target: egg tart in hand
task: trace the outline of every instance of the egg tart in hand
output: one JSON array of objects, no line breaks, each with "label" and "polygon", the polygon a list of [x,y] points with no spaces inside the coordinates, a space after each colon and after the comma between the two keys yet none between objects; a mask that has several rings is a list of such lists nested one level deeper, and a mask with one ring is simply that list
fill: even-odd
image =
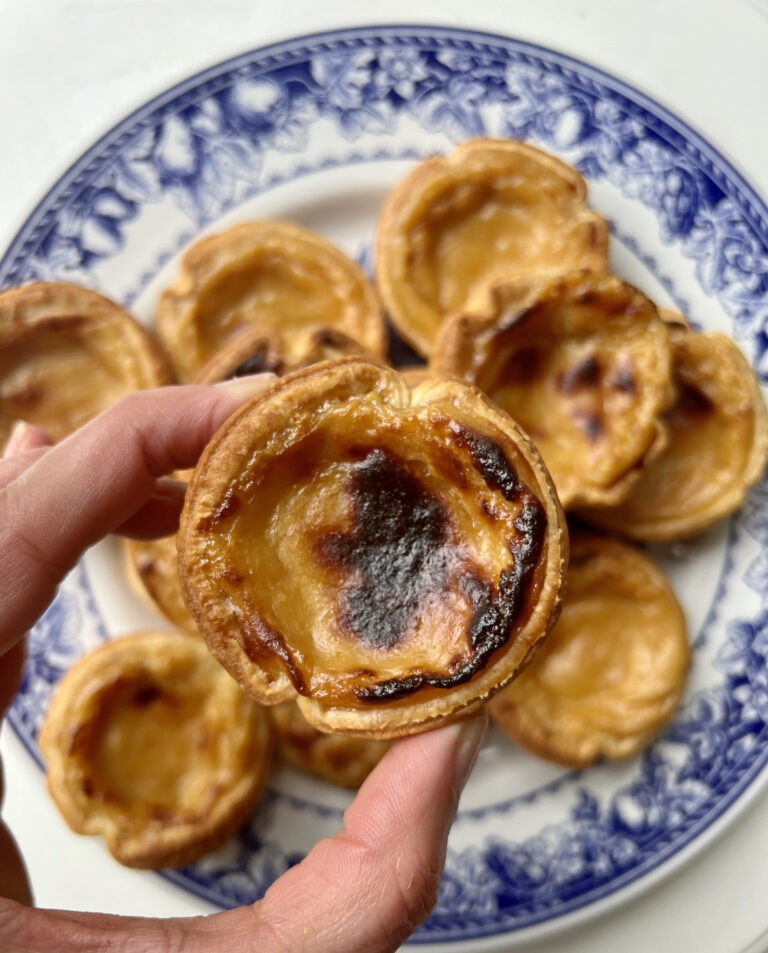
[{"label": "egg tart in hand", "polygon": [[736,343],[718,332],[696,333],[677,315],[665,313],[672,352],[676,400],[663,417],[670,439],[663,452],[646,467],[627,499],[614,508],[588,510],[581,515],[590,522],[641,541],[670,541],[695,534],[736,510],[764,471],[768,449],[768,413],[758,380]]},{"label": "egg tart in hand", "polygon": [[604,270],[607,264],[608,230],[604,220],[586,207],[586,183],[578,172],[550,154],[528,144],[512,140],[475,139],[462,144],[448,157],[431,157],[417,166],[391,193],[381,213],[377,234],[376,283],[396,331],[423,356],[429,356],[440,325],[447,315],[463,309],[498,278],[580,268]]},{"label": "egg tart in hand", "polygon": [[80,286],[65,283],[43,282],[10,289],[0,293],[0,446],[5,444],[15,421],[20,419],[40,427],[57,442],[124,396],[136,390],[161,386],[170,382],[170,373],[159,345],[150,332],[121,307],[103,296]]},{"label": "egg tart in hand", "polygon": [[271,757],[271,732],[265,712],[248,697],[210,655],[202,641],[179,632],[146,631],[107,642],[81,659],[58,685],[41,734],[41,748],[47,764],[49,792],[68,823],[77,833],[102,835],[112,855],[126,866],[148,868],[182,866],[218,847],[245,822],[258,801]]},{"label": "egg tart in hand", "polygon": [[572,537],[567,589],[560,618],[537,655],[518,679],[492,699],[488,709],[493,720],[515,741],[537,755],[568,766],[583,768],[602,756],[612,759],[626,758],[638,752],[659,733],[676,709],[682,695],[690,657],[684,615],[675,595],[658,569],[641,551],[613,539],[576,533]]},{"label": "egg tart in hand", "polygon": [[660,453],[668,438],[659,417],[673,400],[670,353],[666,328],[655,306],[642,293],[614,276],[580,271],[523,283],[511,280],[495,285],[484,310],[454,315],[443,324],[429,367],[434,375],[458,376],[473,382],[522,426],[542,453],[565,509],[587,504],[612,505],[627,497],[647,463]]},{"label": "egg tart in hand", "polygon": [[177,281],[160,297],[156,317],[158,332],[169,354],[178,379],[190,382],[231,336],[251,325],[277,329],[288,335],[305,328],[331,328],[343,332],[377,355],[386,353],[386,332],[380,305],[370,284],[358,265],[328,241],[299,226],[269,221],[246,222],[197,241],[184,253]]},{"label": "egg tart in hand", "polygon": [[384,738],[420,731],[473,710],[516,675],[556,617],[568,545],[564,518],[545,467],[524,433],[475,388],[457,381],[428,382],[411,391],[398,373],[374,360],[349,358],[295,371],[233,415],[211,440],[192,476],[179,531],[179,573],[190,612],[213,653],[248,693],[265,705],[296,699],[306,720],[322,731]]}]

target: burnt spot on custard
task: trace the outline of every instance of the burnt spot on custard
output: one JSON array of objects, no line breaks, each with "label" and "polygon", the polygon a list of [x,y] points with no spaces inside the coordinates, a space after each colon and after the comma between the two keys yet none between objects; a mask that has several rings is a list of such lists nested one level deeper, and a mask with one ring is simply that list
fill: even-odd
[{"label": "burnt spot on custard", "polygon": [[556,385],[558,390],[565,395],[571,395],[582,391],[596,389],[600,383],[601,371],[599,363],[594,355],[587,355],[575,364],[562,371],[558,377]]},{"label": "burnt spot on custard", "polygon": [[596,442],[605,435],[605,428],[602,416],[598,411],[586,411],[577,409],[573,411],[572,416],[576,424],[585,437],[592,443]]},{"label": "burnt spot on custard", "polygon": [[473,573],[466,573],[459,581],[460,589],[474,609],[469,628],[470,652],[453,660],[448,674],[418,673],[402,678],[388,679],[367,687],[355,689],[355,695],[361,702],[378,703],[399,700],[427,686],[442,689],[450,689],[467,682],[486,665],[494,653],[508,641],[516,624],[524,615],[530,604],[529,594],[542,549],[546,528],[546,519],[542,506],[532,494],[525,492],[522,512],[515,522],[516,535],[508,543],[514,562],[499,574],[498,582],[494,584]]},{"label": "burnt spot on custard", "polygon": [[444,591],[451,563],[449,544],[449,516],[445,506],[397,457],[385,450],[372,448],[362,460],[354,464],[348,489],[352,502],[353,526],[350,532],[333,532],[317,538],[316,548],[321,564],[350,575],[352,582],[341,596],[340,625],[370,647],[389,648],[397,644],[409,631],[420,607],[429,596]]},{"label": "burnt spot on custard", "polygon": [[147,684],[137,689],[131,697],[131,703],[134,707],[141,708],[147,707],[161,697],[163,693],[159,687],[153,684]]},{"label": "burnt spot on custard", "polygon": [[494,439],[455,422],[450,422],[448,428],[458,445],[469,452],[472,464],[489,488],[499,490],[507,501],[515,501],[521,489],[516,472],[507,458],[500,444]]},{"label": "burnt spot on custard", "polygon": [[628,362],[618,366],[610,380],[610,386],[613,388],[631,396],[637,392],[637,384],[631,366]]},{"label": "burnt spot on custard", "polygon": [[231,380],[259,373],[270,372],[280,375],[284,369],[283,361],[272,353],[268,344],[264,341],[256,349],[252,355],[247,358],[232,371],[228,375],[226,379]]},{"label": "burnt spot on custard", "polygon": [[384,680],[372,685],[355,689],[355,695],[361,702],[378,703],[399,700],[425,687],[449,689],[469,681],[511,637],[515,627],[530,611],[532,600],[530,595],[543,547],[547,528],[546,516],[541,503],[521,482],[499,443],[492,438],[453,421],[447,426],[457,444],[468,451],[472,464],[489,487],[497,490],[509,501],[516,501],[521,507],[511,528],[513,532],[507,542],[513,562],[501,572],[495,583],[473,571],[465,572],[458,580],[459,590],[469,602],[473,610],[468,629],[469,653],[454,657],[447,673],[418,672],[404,677]]}]

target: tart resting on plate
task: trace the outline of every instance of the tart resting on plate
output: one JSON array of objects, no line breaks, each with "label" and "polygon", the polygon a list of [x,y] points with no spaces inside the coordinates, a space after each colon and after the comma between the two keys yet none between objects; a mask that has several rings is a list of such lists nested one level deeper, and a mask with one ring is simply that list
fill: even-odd
[{"label": "tart resting on plate", "polygon": [[586,207],[586,183],[578,172],[554,156],[528,144],[512,140],[476,139],[461,144],[448,157],[434,156],[419,164],[390,194],[382,210],[377,231],[376,283],[395,329],[422,355],[428,357],[445,316],[463,309],[499,278],[579,268],[602,270],[607,266],[608,230],[604,220]]},{"label": "tart resting on plate", "polygon": [[433,375],[459,376],[474,383],[521,425],[539,449],[551,473],[564,508],[588,504],[613,505],[626,497],[647,463],[660,453],[668,438],[660,416],[673,400],[670,353],[666,328],[654,304],[638,290],[611,275],[582,270],[522,281],[509,279],[494,285],[482,310],[456,314],[443,323],[429,367]]},{"label": "tart resting on plate", "polygon": [[20,419],[40,427],[55,440],[60,440],[118,400],[136,390],[161,386],[170,382],[170,372],[159,344],[151,333],[122,308],[103,296],[86,288],[67,283],[43,282],[10,289],[0,293],[0,446],[4,445],[14,422]]},{"label": "tart resting on plate", "polygon": [[764,472],[768,450],[768,413],[760,386],[751,367],[733,340],[717,332],[700,333],[689,328],[679,315],[662,312],[667,323],[672,352],[676,399],[663,417],[670,439],[663,452],[646,467],[628,497],[616,507],[584,511],[582,515],[589,522],[642,541],[669,541],[693,535],[735,511]]},{"label": "tart resting on plate", "polygon": [[559,620],[531,663],[518,679],[494,697],[488,706],[492,718],[511,738],[535,754],[568,766],[584,768],[601,756],[613,759],[629,758],[647,745],[673,716],[681,697],[691,657],[683,612],[670,586],[650,559],[638,549],[610,538],[578,533],[572,536],[567,590]]},{"label": "tart resting on plate", "polygon": [[473,387],[458,381],[427,382],[411,392],[398,373],[374,360],[350,358],[302,369],[276,382],[266,393],[234,414],[212,439],[192,476],[179,531],[179,575],[190,612],[214,655],[253,698],[270,705],[296,698],[307,721],[324,731],[383,738],[420,731],[475,709],[516,674],[557,617],[568,537],[562,511],[539,455],[519,428]]},{"label": "tart resting on plate", "polygon": [[180,632],[145,631],[107,642],[82,658],[57,686],[39,741],[47,764],[49,792],[68,823],[77,833],[102,835],[112,856],[127,866],[147,868],[181,866],[218,847],[244,823],[259,799],[271,758],[272,740],[267,716],[214,661],[202,641]]},{"label": "tart resting on plate", "polygon": [[380,304],[362,269],[330,242],[299,226],[269,220],[237,224],[226,231],[197,240],[184,254],[175,284],[161,295],[156,316],[157,328],[180,381],[191,381],[231,336],[251,325],[277,329],[287,334],[309,328],[333,328],[348,335],[376,355],[384,355],[388,343]]}]

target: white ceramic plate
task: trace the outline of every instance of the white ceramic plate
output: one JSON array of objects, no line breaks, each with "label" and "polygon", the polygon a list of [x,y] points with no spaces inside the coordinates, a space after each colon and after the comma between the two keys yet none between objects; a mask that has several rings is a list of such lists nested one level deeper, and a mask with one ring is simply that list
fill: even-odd
[{"label": "white ceramic plate", "polygon": [[[627,85],[566,56],[510,39],[441,28],[390,27],[348,30],[289,41],[218,65],[163,94],[113,128],[66,173],[36,208],[0,262],[0,285],[50,278],[76,281],[105,292],[150,322],[157,295],[174,277],[180,250],[192,239],[242,219],[272,217],[293,220],[325,235],[367,265],[377,213],[384,196],[417,159],[475,136],[515,136],[543,146],[580,168],[590,184],[590,203],[612,223],[612,268],[662,304],[679,308],[698,326],[723,330],[736,338],[763,379],[768,372],[764,326],[768,312],[768,210],[727,162],[684,123]],[[768,756],[768,556],[768,486],[761,484],[736,517],[691,542],[653,550],[684,605],[695,655],[685,703],[661,740],[634,761],[571,773],[525,755],[493,732],[466,791],[451,839],[438,907],[413,939],[457,952],[506,945],[515,937],[559,927],[642,889],[698,848],[739,811],[765,781]],[[139,603],[123,576],[118,543],[111,539],[92,550],[64,584],[55,602],[33,631],[24,686],[10,716],[15,729],[38,761],[37,736],[54,682],[84,651],[106,638],[160,621]],[[168,877],[185,889],[223,907],[253,901],[319,838],[337,829],[348,794],[286,770],[275,774],[263,803],[247,830],[217,853]]]}]

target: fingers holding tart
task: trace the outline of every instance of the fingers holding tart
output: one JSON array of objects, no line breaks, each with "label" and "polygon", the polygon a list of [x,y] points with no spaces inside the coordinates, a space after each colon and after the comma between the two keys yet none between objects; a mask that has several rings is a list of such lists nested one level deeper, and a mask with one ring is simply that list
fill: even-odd
[{"label": "fingers holding tart", "polygon": [[419,731],[476,708],[515,675],[556,617],[568,542],[562,513],[546,470],[526,436],[476,389],[459,382],[430,382],[410,391],[400,375],[376,361],[348,359],[301,370],[276,382],[266,394],[234,415],[211,441],[192,478],[179,531],[180,578],[190,611],[212,652],[254,698],[271,705],[296,697],[306,719],[323,731],[384,738]]}]

